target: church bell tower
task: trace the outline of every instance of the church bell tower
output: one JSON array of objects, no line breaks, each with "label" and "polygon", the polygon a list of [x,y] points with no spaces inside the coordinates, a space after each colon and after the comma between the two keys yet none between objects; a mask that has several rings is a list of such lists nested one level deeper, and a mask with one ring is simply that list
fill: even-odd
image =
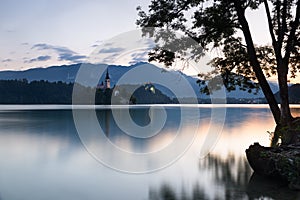
[{"label": "church bell tower", "polygon": [[107,70],[105,80],[105,87],[106,89],[110,89],[111,88],[110,83],[110,79],[108,69]]}]

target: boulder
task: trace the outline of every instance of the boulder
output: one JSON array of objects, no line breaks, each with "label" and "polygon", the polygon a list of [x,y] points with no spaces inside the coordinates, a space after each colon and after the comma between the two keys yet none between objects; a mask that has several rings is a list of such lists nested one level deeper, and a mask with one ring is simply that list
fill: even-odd
[{"label": "boulder", "polygon": [[270,177],[278,179],[283,181],[289,184],[290,188],[298,190],[300,189],[300,143],[289,145],[284,145],[277,147],[262,147],[259,143],[255,143],[249,147],[246,151],[246,155],[249,163],[254,172],[262,176]]}]

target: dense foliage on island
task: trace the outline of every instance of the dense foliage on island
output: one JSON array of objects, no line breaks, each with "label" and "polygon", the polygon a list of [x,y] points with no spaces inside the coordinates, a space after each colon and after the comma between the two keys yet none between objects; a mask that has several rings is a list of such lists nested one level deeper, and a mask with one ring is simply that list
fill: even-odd
[{"label": "dense foliage on island", "polygon": [[[29,82],[25,79],[21,80],[0,80],[0,104],[72,104],[73,83],[65,83],[60,81],[56,82],[40,81],[33,81]],[[126,86],[119,87],[114,90],[112,89],[104,89],[106,90],[97,89],[95,95],[95,104],[111,104],[112,95],[114,95],[114,104],[140,104],[163,103],[173,103],[172,100],[157,89],[150,87],[147,85],[128,85]],[[95,92],[95,89],[79,85],[79,87],[82,92],[82,96],[91,92]],[[137,88],[131,96],[127,91],[129,87],[133,87]],[[128,96],[128,101],[124,97]]]},{"label": "dense foliage on island", "polygon": [[[0,104],[72,104],[72,95],[74,83],[65,83],[61,81],[56,82],[42,81],[29,81],[25,79],[20,80],[0,80]],[[195,100],[191,98],[170,98],[151,84],[145,84],[141,85],[127,85],[117,86],[116,88],[103,90],[97,88],[96,93],[91,87],[79,86],[80,90],[82,90],[82,96],[91,92],[95,92],[95,104],[104,104],[106,105],[111,104],[111,100],[113,96],[113,104],[153,104],[188,103],[194,103]],[[266,103],[266,99],[262,98],[251,99],[245,98],[227,98],[227,103],[238,104],[251,104]],[[290,87],[290,103],[296,104],[300,103],[300,84],[295,84]],[[200,99],[196,100],[200,104],[211,104],[211,99]],[[276,92],[275,97],[280,96]],[[133,93],[128,91],[134,91]]]},{"label": "dense foliage on island", "polygon": [[29,82],[25,79],[21,80],[0,80],[0,103],[3,104],[62,104],[70,104],[72,100],[72,92],[73,86],[72,84],[68,84],[61,82],[55,82],[51,83],[47,81],[35,81]]},{"label": "dense foliage on island", "polygon": [[116,86],[116,88],[114,88],[114,93],[112,97],[112,102],[114,102],[124,104],[128,104],[125,99],[129,99],[129,103],[134,104],[164,104],[177,103],[177,102],[166,95],[158,89],[152,84],[148,84],[138,85],[127,84],[127,85]]}]

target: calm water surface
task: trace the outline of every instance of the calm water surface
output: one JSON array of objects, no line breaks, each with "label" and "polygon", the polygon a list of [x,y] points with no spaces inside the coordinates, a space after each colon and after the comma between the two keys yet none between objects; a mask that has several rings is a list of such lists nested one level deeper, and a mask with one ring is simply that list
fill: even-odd
[{"label": "calm water surface", "polygon": [[[226,119],[221,133],[210,154],[203,158],[199,157],[201,148],[208,130],[212,127],[220,124],[210,124],[211,110],[210,106],[192,106],[188,109],[200,111],[200,126],[195,131],[193,117],[189,115],[183,117],[188,120],[181,127],[184,132],[182,140],[190,136],[190,132],[196,131],[197,135],[192,145],[175,163],[155,172],[144,174],[135,174],[123,173],[112,169],[98,162],[86,149],[79,137],[74,124],[72,112],[67,106],[0,106],[0,200],[114,200],[137,200],[206,199],[210,200],[221,199],[300,199],[300,193],[291,191],[277,183],[269,182],[254,175],[245,158],[245,149],[256,141],[266,146],[270,143],[268,131],[272,131],[275,127],[271,114],[266,106],[242,105],[226,106]],[[151,152],[165,147],[173,140],[180,126],[181,114],[180,108],[175,106],[167,106],[167,120],[165,125],[158,135],[149,140],[137,139],[126,134],[117,126],[112,113],[112,109],[116,109],[121,114],[125,110],[121,107],[97,107],[97,118],[106,136],[111,143],[128,151],[140,153]],[[150,122],[148,106],[130,108],[130,115],[135,123],[141,126],[146,126]],[[121,162],[126,162],[126,158],[118,157],[108,150],[104,148],[106,157],[117,159]],[[82,110],[86,115],[86,124],[90,121],[89,115],[93,110]],[[293,115],[300,116],[300,107],[293,109]],[[152,164],[164,158],[151,159]],[[133,167],[140,164],[136,162],[127,164]]]}]

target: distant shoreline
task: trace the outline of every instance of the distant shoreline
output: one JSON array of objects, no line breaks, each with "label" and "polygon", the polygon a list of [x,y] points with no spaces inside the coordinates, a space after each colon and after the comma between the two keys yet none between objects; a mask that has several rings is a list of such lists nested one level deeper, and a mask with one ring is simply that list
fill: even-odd
[{"label": "distant shoreline", "polygon": [[[187,108],[191,107],[192,108],[227,108],[269,108],[269,104],[150,104],[128,105],[73,105],[51,104],[30,104],[32,105],[24,104],[14,104],[16,105],[8,104],[1,104],[0,107],[0,111],[29,110],[71,110],[73,109],[78,110],[82,109],[85,110],[89,110],[116,109],[139,108],[144,109],[142,108],[157,107],[172,108],[176,108],[180,107]],[[300,108],[300,104],[290,104],[291,108]]]}]

